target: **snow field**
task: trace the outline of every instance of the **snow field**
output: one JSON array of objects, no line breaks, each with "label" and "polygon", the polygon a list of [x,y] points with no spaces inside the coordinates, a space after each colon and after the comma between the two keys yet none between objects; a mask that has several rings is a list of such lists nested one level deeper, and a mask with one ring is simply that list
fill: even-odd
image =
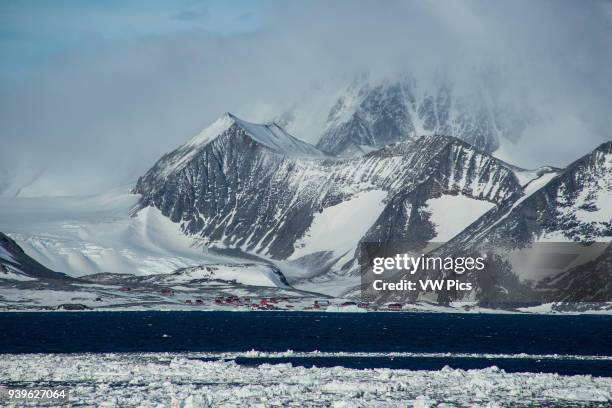
[{"label": "snow field", "polygon": [[443,195],[438,198],[431,199],[427,201],[427,207],[431,214],[430,220],[436,227],[435,242],[446,242],[450,240],[474,222],[481,216],[496,205],[487,201],[474,199],[463,195]]}]

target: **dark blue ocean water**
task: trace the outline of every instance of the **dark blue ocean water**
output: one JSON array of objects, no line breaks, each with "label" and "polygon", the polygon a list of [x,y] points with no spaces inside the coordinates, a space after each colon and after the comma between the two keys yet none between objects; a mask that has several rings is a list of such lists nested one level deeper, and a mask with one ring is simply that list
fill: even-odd
[{"label": "dark blue ocean water", "polygon": [[[358,352],[379,353],[375,356],[295,356],[250,358],[240,357],[235,360],[240,364],[259,364],[267,362],[290,362],[295,365],[342,366],[358,368],[384,367],[418,369],[439,369],[446,365],[456,368],[480,368],[495,365],[508,371],[557,372],[561,374],[587,374],[612,376],[612,360],[582,358],[576,356],[612,356],[612,316],[567,316],[413,313],[330,313],[296,312],[163,312],[144,312],[0,313],[0,353],[157,352],[232,352],[253,350],[271,352],[291,350],[298,352]],[[483,354],[520,354],[533,355],[560,355],[554,358],[502,358],[479,356]],[[452,353],[448,356],[406,356],[384,357],[380,353]],[[474,353],[469,357],[453,355],[458,353]]]}]

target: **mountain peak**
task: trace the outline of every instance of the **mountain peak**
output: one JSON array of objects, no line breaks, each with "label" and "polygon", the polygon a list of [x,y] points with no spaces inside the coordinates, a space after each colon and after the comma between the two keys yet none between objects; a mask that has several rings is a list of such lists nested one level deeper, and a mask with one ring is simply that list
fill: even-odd
[{"label": "mountain peak", "polygon": [[205,128],[188,142],[185,144],[188,146],[195,146],[208,144],[211,141],[231,127],[239,119],[231,113],[226,112],[213,122],[212,124]]},{"label": "mountain peak", "polygon": [[230,112],[226,112],[183,146],[179,149],[183,150],[203,147],[217,138],[234,126],[242,130],[244,134],[254,141],[274,151],[274,152],[288,156],[307,157],[325,157],[326,155],[314,146],[292,136],[277,124],[273,122],[264,124],[253,123],[239,118]]},{"label": "mountain peak", "polygon": [[304,158],[327,158],[328,156],[314,146],[298,139],[288,133],[276,123],[260,124],[248,122],[239,118],[232,113],[226,112],[211,124],[183,145],[162,157],[154,166],[155,172],[164,177],[174,172],[181,170],[212,143],[217,141],[222,144],[233,144],[237,141],[246,139],[267,150],[282,156]]},{"label": "mountain peak", "polygon": [[[446,134],[457,137],[487,153],[498,150],[501,139],[513,140],[520,137],[531,115],[526,109],[497,99],[495,89],[486,83],[479,83],[472,87],[457,86],[443,77],[418,81],[412,75],[402,74],[397,76],[357,80],[339,93],[328,97],[337,99],[327,111],[327,118],[322,120],[325,124],[320,131],[321,136],[317,145],[321,150],[340,156],[351,156],[360,155],[392,143],[416,139],[420,135]],[[300,109],[292,109],[292,121],[307,123],[301,116],[309,114],[312,108],[300,113]]]},{"label": "mountain peak", "polygon": [[612,153],[612,140],[608,140],[610,141],[607,141],[598,146],[594,151],[595,152],[599,151],[600,152],[608,153]]}]

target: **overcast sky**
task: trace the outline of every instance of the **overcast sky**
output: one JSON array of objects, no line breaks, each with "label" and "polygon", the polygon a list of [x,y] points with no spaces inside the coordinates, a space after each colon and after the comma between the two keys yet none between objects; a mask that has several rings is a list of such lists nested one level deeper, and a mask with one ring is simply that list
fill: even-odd
[{"label": "overcast sky", "polygon": [[[320,1],[79,1],[0,1],[0,190],[13,194],[22,186],[26,194],[91,194],[128,183],[144,172],[160,155],[182,143],[225,111],[232,111],[247,120],[257,121],[275,117],[314,89],[328,89],[365,71],[386,76],[405,71],[419,77],[435,71],[451,72],[455,80],[469,85],[488,65],[498,70],[500,85],[509,99],[528,108],[537,118],[516,145],[508,145],[500,155],[526,167],[548,164],[563,166],[612,136],[612,3],[601,1]],[[295,135],[313,141],[316,135]]]}]

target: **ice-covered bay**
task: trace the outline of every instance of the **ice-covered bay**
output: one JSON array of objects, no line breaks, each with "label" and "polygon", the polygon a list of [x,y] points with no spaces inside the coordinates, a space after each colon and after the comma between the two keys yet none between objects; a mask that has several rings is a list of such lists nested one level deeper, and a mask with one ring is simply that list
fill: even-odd
[{"label": "ice-covered bay", "polygon": [[607,406],[612,400],[612,378],[526,373],[507,373],[494,367],[478,370],[462,370],[447,368],[437,371],[421,371],[382,369],[357,370],[342,367],[320,368],[295,367],[290,364],[264,364],[252,367],[241,366],[230,360],[201,361],[202,355],[186,354],[147,353],[143,354],[42,354],[4,355],[0,357],[0,380],[6,386],[64,386],[71,389],[71,404],[80,406],[177,407],[226,406],[230,407],[261,406],[405,407],[456,406]]}]

